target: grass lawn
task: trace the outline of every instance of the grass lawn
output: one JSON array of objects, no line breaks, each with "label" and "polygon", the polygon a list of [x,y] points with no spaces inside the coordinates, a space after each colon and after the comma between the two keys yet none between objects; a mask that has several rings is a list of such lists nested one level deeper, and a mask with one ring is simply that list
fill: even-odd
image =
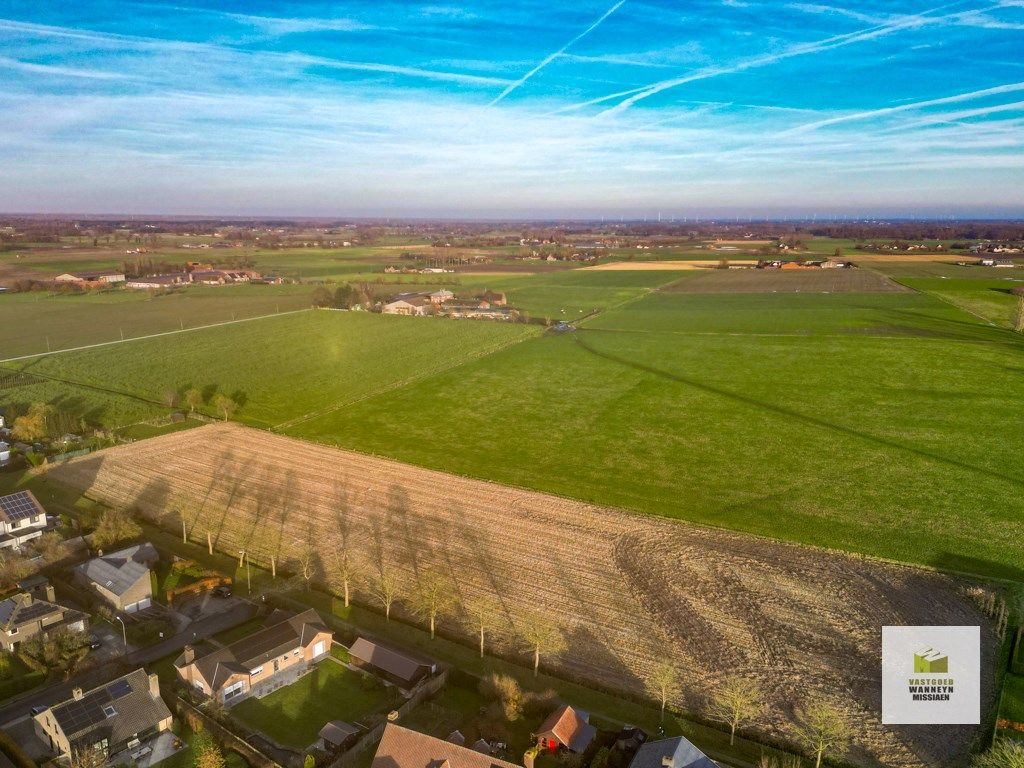
[{"label": "grass lawn", "polygon": [[360,722],[368,716],[390,708],[399,701],[396,689],[386,687],[377,679],[351,670],[332,661],[320,662],[310,673],[291,685],[276,691],[261,699],[248,699],[231,708],[232,715],[245,724],[261,732],[282,745],[302,749],[312,744],[318,737],[318,732],[327,721],[338,719],[352,723]]},{"label": "grass lawn", "polygon": [[33,689],[45,682],[46,674],[33,670],[14,654],[4,653],[0,659],[0,701],[19,695]]}]

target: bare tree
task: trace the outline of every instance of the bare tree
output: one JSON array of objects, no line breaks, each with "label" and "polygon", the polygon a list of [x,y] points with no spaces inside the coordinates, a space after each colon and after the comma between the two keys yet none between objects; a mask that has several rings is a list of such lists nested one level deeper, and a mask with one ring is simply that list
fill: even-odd
[{"label": "bare tree", "polygon": [[163,394],[163,400],[165,405],[168,409],[172,409],[178,404],[178,391],[171,389],[166,389]]},{"label": "bare tree", "polygon": [[1014,330],[1019,333],[1024,333],[1024,293],[1018,299],[1014,313],[1013,324]]},{"label": "bare tree", "polygon": [[534,658],[534,676],[538,676],[541,653],[558,653],[566,647],[565,639],[561,629],[555,621],[547,615],[539,613],[529,613],[522,617],[519,622],[523,637],[529,644],[532,650]]},{"label": "bare tree", "polygon": [[712,693],[707,713],[710,719],[727,724],[730,728],[730,744],[734,743],[736,730],[755,721],[763,715],[765,710],[762,691],[756,682],[737,675],[724,679]]},{"label": "bare tree", "polygon": [[204,402],[204,398],[200,389],[194,387],[188,389],[184,394],[184,401],[188,408],[190,415],[202,406]]},{"label": "bare tree", "polygon": [[361,571],[358,565],[346,550],[342,550],[336,557],[333,570],[343,589],[343,595],[344,605],[347,609],[350,604],[350,589],[353,583]]},{"label": "bare tree", "polygon": [[661,722],[663,722],[668,699],[678,690],[678,678],[676,670],[670,662],[664,661],[655,665],[648,675],[647,682],[649,689],[659,698],[661,707]]},{"label": "bare tree", "polygon": [[396,574],[388,570],[384,570],[382,565],[382,570],[372,586],[373,595],[380,603],[385,612],[386,621],[390,621],[390,611],[400,591],[400,580]]},{"label": "bare tree", "polygon": [[317,558],[317,549],[311,538],[301,540],[296,540],[294,555],[300,573],[304,581],[306,591],[309,591],[311,581],[316,574]]},{"label": "bare tree", "polygon": [[106,763],[106,756],[103,750],[91,745],[86,745],[72,750],[70,761],[71,768],[102,768]]},{"label": "bare tree", "polygon": [[222,416],[225,422],[238,410],[238,403],[226,395],[222,394],[217,394],[214,398],[212,403],[216,412]]},{"label": "bare tree", "polygon": [[431,639],[435,638],[435,629],[437,618],[448,611],[454,603],[454,595],[455,585],[450,579],[438,573],[428,570],[420,575],[412,595],[413,607],[415,611],[429,622]]},{"label": "bare tree", "polygon": [[797,710],[797,723],[795,727],[798,742],[804,747],[815,762],[815,768],[820,768],[824,757],[829,754],[840,757],[846,753],[853,735],[853,728],[842,712],[823,702],[813,702]]},{"label": "bare tree", "polygon": [[479,647],[480,657],[483,658],[485,653],[485,636],[487,631],[494,628],[502,614],[500,602],[485,595],[468,601],[464,605],[464,609],[474,632],[479,632]]}]

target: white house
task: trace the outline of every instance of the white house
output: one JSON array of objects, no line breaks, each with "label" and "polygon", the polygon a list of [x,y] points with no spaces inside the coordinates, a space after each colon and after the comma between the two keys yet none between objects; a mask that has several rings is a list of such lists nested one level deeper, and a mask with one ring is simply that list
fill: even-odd
[{"label": "white house", "polygon": [[0,441],[0,466],[1,466],[9,462],[11,457],[11,451],[10,446],[7,442]]},{"label": "white house", "polygon": [[31,492],[26,490],[0,497],[0,548],[10,548],[19,549],[23,543],[41,536],[46,526],[46,515],[45,511]]}]

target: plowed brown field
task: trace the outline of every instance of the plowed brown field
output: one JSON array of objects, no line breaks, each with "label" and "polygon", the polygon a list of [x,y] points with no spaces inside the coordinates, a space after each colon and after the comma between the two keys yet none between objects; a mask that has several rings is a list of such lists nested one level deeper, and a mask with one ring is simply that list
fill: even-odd
[{"label": "plowed brown field", "polygon": [[[568,644],[556,663],[562,675],[638,692],[656,660],[671,657],[685,686],[678,704],[699,710],[709,687],[724,675],[739,672],[761,681],[771,697],[771,732],[786,733],[793,705],[821,696],[846,709],[859,725],[857,761],[865,765],[936,766],[959,764],[977,728],[914,729],[883,726],[879,723],[880,627],[889,624],[980,624],[984,629],[983,669],[991,669],[994,641],[987,622],[964,592],[964,583],[942,575],[662,519],[650,518],[311,444],[234,425],[213,425],[102,451],[52,469],[52,476],[112,505],[133,508],[180,530],[169,500],[188,497],[204,511],[191,519],[190,537],[203,542],[210,530],[218,548],[229,553],[245,547],[258,562],[295,553],[295,541],[314,540],[324,569],[344,546],[372,574],[380,565],[403,574],[407,586],[422,569],[445,571],[458,583],[462,600],[486,594],[501,601],[507,615],[494,639],[510,652],[524,650],[515,627],[525,612],[543,611],[558,619]],[[992,675],[984,674],[983,702],[992,699]]]}]

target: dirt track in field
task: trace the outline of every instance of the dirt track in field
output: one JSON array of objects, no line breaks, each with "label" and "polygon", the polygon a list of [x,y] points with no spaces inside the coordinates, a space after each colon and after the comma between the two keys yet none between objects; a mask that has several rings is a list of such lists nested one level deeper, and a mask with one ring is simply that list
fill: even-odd
[{"label": "dirt track in field", "polygon": [[[525,612],[540,611],[558,619],[568,645],[556,662],[562,675],[641,692],[644,678],[659,659],[671,657],[685,686],[677,703],[698,710],[710,685],[733,671],[758,679],[769,693],[772,719],[765,730],[785,734],[794,704],[821,696],[844,708],[860,726],[854,758],[862,764],[906,767],[956,765],[978,729],[968,726],[920,729],[882,726],[879,721],[880,627],[889,624],[980,624],[983,628],[983,669],[991,669],[994,641],[987,623],[957,580],[937,574],[662,519],[642,517],[558,497],[450,475],[228,424],[217,424],[106,450],[52,468],[51,476],[113,506],[134,509],[176,531],[182,523],[171,507],[187,497],[191,539],[204,542],[209,531],[222,552],[248,551],[255,562],[288,561],[307,540],[315,542],[324,574],[341,551],[348,551],[368,576],[383,568],[402,575],[406,595],[418,572],[439,570],[457,581],[462,601],[485,595],[501,602],[504,616],[493,640],[507,652],[526,654],[516,627]],[[985,675],[982,701],[992,699],[992,676]]]}]

